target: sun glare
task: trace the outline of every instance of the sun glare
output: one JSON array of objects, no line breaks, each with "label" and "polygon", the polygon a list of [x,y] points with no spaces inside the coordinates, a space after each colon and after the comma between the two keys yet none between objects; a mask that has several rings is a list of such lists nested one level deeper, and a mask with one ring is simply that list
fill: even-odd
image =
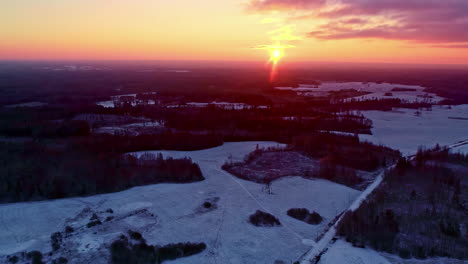
[{"label": "sun glare", "polygon": [[281,59],[284,55],[283,49],[286,48],[280,45],[275,45],[277,46],[269,46],[268,49],[270,56],[269,63],[271,64],[270,81],[271,82],[273,82],[275,79],[278,72],[278,64]]},{"label": "sun glare", "polygon": [[273,49],[272,55],[272,59],[280,59],[280,58],[282,54],[280,49],[275,49],[274,51]]}]

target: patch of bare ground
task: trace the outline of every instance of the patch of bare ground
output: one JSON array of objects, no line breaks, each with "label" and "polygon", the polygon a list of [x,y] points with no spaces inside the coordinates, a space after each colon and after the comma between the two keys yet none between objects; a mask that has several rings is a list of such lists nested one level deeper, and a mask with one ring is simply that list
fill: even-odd
[{"label": "patch of bare ground", "polygon": [[311,158],[299,152],[287,149],[272,149],[264,150],[258,149],[246,156],[243,162],[227,162],[223,165],[223,169],[237,177],[242,179],[259,183],[270,183],[275,180],[285,177],[297,176],[309,179],[318,178],[326,179],[358,189],[363,189],[372,177],[371,173],[363,172],[358,173],[353,169],[331,163],[325,159],[320,160]]},{"label": "patch of bare ground", "polygon": [[230,165],[225,165],[224,168],[231,173],[240,178],[259,183],[263,183],[270,182],[283,177],[292,176],[306,176],[310,174],[314,171],[317,171],[319,167],[319,162],[294,151],[273,151],[269,152],[263,152],[250,159],[246,159],[244,162],[238,163],[233,163]]}]

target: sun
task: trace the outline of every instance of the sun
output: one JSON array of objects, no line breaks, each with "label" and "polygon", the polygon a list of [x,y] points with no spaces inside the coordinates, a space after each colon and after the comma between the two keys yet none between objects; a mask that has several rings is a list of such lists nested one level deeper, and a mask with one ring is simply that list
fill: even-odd
[{"label": "sun", "polygon": [[281,58],[282,57],[282,53],[280,49],[278,48],[277,48],[273,50],[271,55],[272,57],[272,59],[277,60]]},{"label": "sun", "polygon": [[270,78],[270,82],[273,82],[275,79],[278,73],[278,64],[280,60],[284,55],[283,48],[284,50],[284,47],[279,45],[274,45],[276,46],[269,46],[268,49],[270,56],[269,62],[271,65]]},{"label": "sun", "polygon": [[274,46],[270,46],[268,49],[268,50],[270,54],[270,63],[272,63],[274,65],[278,64],[278,63],[283,56],[283,47],[278,45]]},{"label": "sun", "polygon": [[278,73],[278,65],[282,58],[285,57],[285,49],[292,48],[296,46],[290,45],[282,45],[278,43],[275,45],[260,45],[254,48],[256,49],[267,50],[269,55],[269,59],[268,64],[271,65],[270,76],[270,82],[274,82]]}]

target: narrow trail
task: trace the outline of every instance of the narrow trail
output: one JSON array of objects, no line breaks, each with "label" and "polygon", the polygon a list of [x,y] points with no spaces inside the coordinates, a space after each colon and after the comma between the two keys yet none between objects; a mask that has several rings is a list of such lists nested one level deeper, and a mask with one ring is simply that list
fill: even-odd
[{"label": "narrow trail", "polygon": [[[220,168],[220,173],[224,174],[224,175],[228,176],[228,178],[235,182],[238,186],[240,186],[243,191],[264,211],[268,213],[273,215],[270,211],[262,205],[261,201],[258,200],[236,177],[221,169]],[[303,242],[305,241],[309,241],[309,240],[303,237],[287,225],[283,223],[282,222],[283,227],[285,227],[288,231],[294,235],[300,240]]]},{"label": "narrow trail", "polygon": [[[395,165],[391,165],[380,172],[372,184],[369,185],[356,199],[342,214],[334,224],[329,229],[315,245],[299,259],[299,263],[304,264],[314,264],[318,263],[317,257],[327,250],[332,240],[336,236],[337,228],[344,216],[348,212],[352,212],[358,209],[361,205],[369,196],[383,181],[385,173],[388,169],[392,169]],[[468,145],[468,139],[466,140],[462,140],[446,146],[449,149],[451,149],[465,145]],[[404,157],[412,159],[417,155],[409,155]]]}]

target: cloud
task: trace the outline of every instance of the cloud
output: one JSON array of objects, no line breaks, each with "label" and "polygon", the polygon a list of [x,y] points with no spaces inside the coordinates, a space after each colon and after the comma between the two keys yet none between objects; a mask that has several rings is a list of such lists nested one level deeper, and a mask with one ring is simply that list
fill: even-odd
[{"label": "cloud", "polygon": [[468,49],[468,43],[457,43],[455,44],[439,44],[431,45],[431,47],[438,48],[443,48],[460,49]]},{"label": "cloud", "polygon": [[279,11],[296,10],[300,10],[320,7],[326,4],[327,0],[251,0],[247,5],[247,9],[251,11]]},{"label": "cloud", "polygon": [[314,20],[307,34],[308,37],[326,40],[353,39],[383,39],[402,40],[417,43],[447,44],[461,48],[466,46],[465,42],[468,42],[468,0],[327,0],[251,0],[249,4],[250,9],[258,11],[275,11],[282,12],[292,20],[301,20],[305,23]]}]

